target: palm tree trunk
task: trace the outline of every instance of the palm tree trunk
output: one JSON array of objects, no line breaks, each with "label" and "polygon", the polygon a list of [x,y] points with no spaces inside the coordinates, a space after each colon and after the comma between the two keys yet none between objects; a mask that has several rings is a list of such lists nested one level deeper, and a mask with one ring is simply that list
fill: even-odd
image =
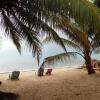
[{"label": "palm tree trunk", "polygon": [[91,52],[89,52],[90,50],[86,48],[84,51],[85,62],[87,70],[88,70],[88,74],[94,74],[95,73],[95,69],[94,71],[92,64],[91,63],[91,58],[89,53]]}]

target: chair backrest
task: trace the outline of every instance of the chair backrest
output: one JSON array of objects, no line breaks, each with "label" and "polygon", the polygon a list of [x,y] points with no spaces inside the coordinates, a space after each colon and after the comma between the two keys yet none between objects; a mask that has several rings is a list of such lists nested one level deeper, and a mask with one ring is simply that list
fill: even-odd
[{"label": "chair backrest", "polygon": [[19,77],[20,71],[13,71],[12,74],[12,76]]}]

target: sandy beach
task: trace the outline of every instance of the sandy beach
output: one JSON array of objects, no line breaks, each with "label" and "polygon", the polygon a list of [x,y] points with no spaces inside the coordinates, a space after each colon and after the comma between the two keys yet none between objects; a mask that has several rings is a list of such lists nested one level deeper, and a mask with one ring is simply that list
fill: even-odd
[{"label": "sandy beach", "polygon": [[4,74],[0,74],[0,81],[2,81],[2,85],[0,86],[0,90],[2,91],[9,92],[13,92],[19,94],[20,98],[17,100],[99,100],[100,98],[100,71],[96,71],[98,72],[94,75],[88,75],[86,70],[82,69],[71,69],[69,70],[65,68],[63,69],[54,69],[51,76],[38,77],[36,74],[36,72],[32,71],[25,72],[21,72],[20,76],[20,80],[16,81],[14,81],[8,80],[9,76],[9,73]]}]

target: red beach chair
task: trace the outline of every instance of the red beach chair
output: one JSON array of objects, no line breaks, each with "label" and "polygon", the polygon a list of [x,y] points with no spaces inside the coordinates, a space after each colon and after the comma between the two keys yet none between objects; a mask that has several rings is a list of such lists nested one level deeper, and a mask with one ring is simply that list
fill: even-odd
[{"label": "red beach chair", "polygon": [[52,71],[52,69],[47,69],[46,75],[51,75]]}]

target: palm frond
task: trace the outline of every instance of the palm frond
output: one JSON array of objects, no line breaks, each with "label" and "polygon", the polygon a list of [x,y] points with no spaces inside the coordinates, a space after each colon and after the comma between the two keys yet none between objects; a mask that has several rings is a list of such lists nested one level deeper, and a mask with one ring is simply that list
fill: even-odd
[{"label": "palm frond", "polygon": [[37,32],[36,32],[32,30],[21,22],[15,15],[12,22],[5,13],[3,13],[4,27],[6,28],[6,32],[9,33],[6,35],[10,36],[18,49],[18,51],[22,51],[20,49],[21,45],[20,47],[20,41],[18,40],[22,39],[26,40],[27,44],[28,44],[29,48],[31,48],[33,55],[36,54],[40,53],[40,44],[41,44],[38,38],[37,37]]},{"label": "palm frond", "polygon": [[52,56],[45,58],[42,64],[41,63],[42,66],[47,65],[52,65],[58,62],[61,62],[66,61],[66,60],[71,58],[72,57],[76,57],[76,53],[74,52],[66,52],[68,53],[63,53]]},{"label": "palm frond", "polygon": [[10,19],[9,21],[9,19],[3,11],[2,14],[2,18],[3,24],[5,28],[7,34],[5,34],[9,36],[9,34],[11,38],[16,46],[18,51],[20,52],[18,53],[21,53],[21,49],[20,40],[20,35],[17,33],[19,33],[17,29],[16,29],[14,25],[11,21]]},{"label": "palm frond", "polygon": [[[81,50],[81,47],[77,44],[72,41],[69,40],[71,39],[66,39],[61,37],[61,39],[66,47],[67,46],[74,48],[78,50]],[[51,42],[55,42],[52,37],[47,37],[41,42],[45,44]],[[57,44],[59,44],[58,42]]]},{"label": "palm frond", "polygon": [[88,39],[88,34],[84,32],[78,28],[76,27],[78,26],[76,26],[71,22],[68,20],[66,19],[68,18],[62,17],[58,20],[60,20],[60,26],[64,31],[67,36],[69,36],[69,39],[72,39],[70,40],[82,47],[87,46],[85,47],[90,47],[90,43]]},{"label": "palm frond", "polygon": [[52,2],[51,0],[46,0],[45,2],[47,3],[45,4],[47,8],[47,9],[51,11],[51,13],[54,12],[52,13],[57,13],[57,14],[59,13],[63,15],[70,17],[68,18],[72,18],[76,21],[75,22],[79,24],[82,28],[83,29],[86,31],[88,31],[91,26],[91,28],[94,32],[94,30],[97,31],[97,30],[100,31],[100,10],[96,5],[92,3],[87,0],[56,0]]}]

